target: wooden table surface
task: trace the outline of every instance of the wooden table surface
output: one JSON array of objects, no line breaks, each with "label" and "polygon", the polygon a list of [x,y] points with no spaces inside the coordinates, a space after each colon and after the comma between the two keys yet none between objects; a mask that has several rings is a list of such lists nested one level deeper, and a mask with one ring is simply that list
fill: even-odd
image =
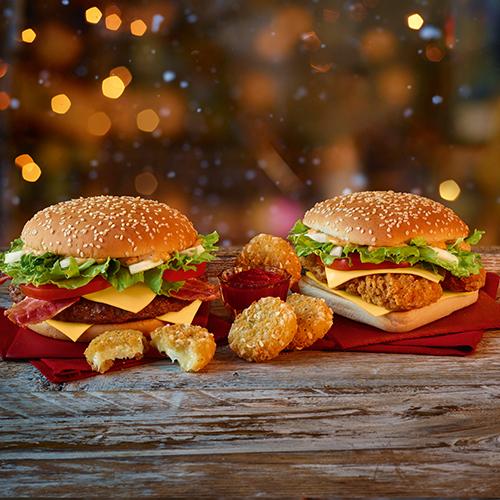
[{"label": "wooden table surface", "polygon": [[[213,361],[203,373],[187,374],[166,361],[67,384],[51,384],[29,363],[0,362],[0,496],[136,497],[150,495],[159,496],[220,497],[267,496],[293,498],[316,497],[497,497],[500,493],[500,331],[487,333],[475,354],[466,358],[357,353],[297,352],[284,354],[269,363],[253,364],[238,359],[226,348],[219,348]],[[483,248],[484,261],[488,269],[500,271],[500,248]],[[225,250],[211,268],[212,275],[229,264],[235,250]]]}]

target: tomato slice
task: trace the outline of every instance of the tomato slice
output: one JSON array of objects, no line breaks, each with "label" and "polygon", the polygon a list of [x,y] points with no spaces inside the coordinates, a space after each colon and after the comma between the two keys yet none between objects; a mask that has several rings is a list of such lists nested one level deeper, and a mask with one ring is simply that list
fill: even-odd
[{"label": "tomato slice", "polygon": [[20,285],[20,289],[26,296],[42,300],[52,301],[70,298],[77,297],[104,289],[111,286],[102,276],[98,276],[88,283],[88,284],[78,288],[72,289],[61,288],[52,284],[36,286],[30,284]]},{"label": "tomato slice", "polygon": [[398,268],[404,268],[411,267],[411,264],[407,262],[403,262],[398,264],[390,261],[385,261],[381,263],[377,264],[371,263],[365,263],[361,262],[359,254],[356,252],[354,252],[349,255],[349,258],[336,259],[329,267],[336,270],[346,271],[359,270],[391,269]]},{"label": "tomato slice", "polygon": [[173,282],[178,281],[185,281],[191,278],[195,278],[200,276],[204,274],[206,270],[206,262],[202,262],[204,263],[197,264],[195,270],[189,270],[185,271],[183,270],[165,270],[163,274],[163,280]]}]

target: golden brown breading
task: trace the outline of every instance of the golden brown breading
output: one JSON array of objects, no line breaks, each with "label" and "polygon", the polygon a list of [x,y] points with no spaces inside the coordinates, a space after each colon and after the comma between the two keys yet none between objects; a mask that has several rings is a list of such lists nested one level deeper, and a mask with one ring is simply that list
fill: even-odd
[{"label": "golden brown breading", "polygon": [[281,238],[267,234],[259,234],[250,240],[243,248],[236,260],[236,265],[243,267],[252,267],[271,266],[284,269],[291,275],[291,284],[297,283],[301,276],[301,264],[292,246],[285,240]]},{"label": "golden brown breading", "polygon": [[158,328],[151,333],[151,344],[160,352],[164,353],[173,361],[178,361],[182,370],[190,372],[197,372],[206,366],[212,359],[216,350],[216,344],[213,335],[204,328],[196,325],[180,324],[168,325]]},{"label": "golden brown breading", "polygon": [[307,256],[298,258],[305,271],[310,271],[320,282],[326,283],[327,280],[325,271],[325,267],[319,256],[312,254]]},{"label": "golden brown breading", "polygon": [[141,359],[144,353],[147,349],[147,343],[142,332],[135,330],[126,329],[122,330],[110,330],[105,332],[94,339],[90,342],[84,353],[87,361],[94,371],[98,371],[103,373],[110,369],[116,359]]},{"label": "golden brown breading", "polygon": [[401,311],[419,308],[435,302],[441,297],[443,292],[440,284],[432,282],[423,278],[408,274],[374,274],[350,280],[341,287],[348,292],[361,296],[362,299],[373,304],[384,307],[393,311]]},{"label": "golden brown breading", "polygon": [[293,309],[297,318],[297,331],[292,341],[286,348],[290,350],[300,350],[313,344],[318,340],[324,337],[329,330],[332,324],[333,313],[324,300],[320,298],[316,298],[299,294],[292,294],[287,298],[287,302]]},{"label": "golden brown breading", "polygon": [[446,290],[456,292],[465,292],[474,291],[480,289],[485,283],[486,276],[486,272],[483,267],[478,274],[471,275],[465,278],[459,278],[454,276],[447,272],[443,281],[442,284],[443,289]]},{"label": "golden brown breading", "polygon": [[274,297],[264,297],[250,305],[237,316],[231,327],[228,338],[230,348],[240,357],[249,361],[266,361],[276,357],[284,349],[290,344],[297,331],[297,319],[292,307],[278,298]]}]

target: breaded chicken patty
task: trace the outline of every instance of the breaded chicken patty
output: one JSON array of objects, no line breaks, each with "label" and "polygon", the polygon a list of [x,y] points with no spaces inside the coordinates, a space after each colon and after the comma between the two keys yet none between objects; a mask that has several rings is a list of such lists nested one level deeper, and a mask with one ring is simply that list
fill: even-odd
[{"label": "breaded chicken patty", "polygon": [[361,296],[362,299],[373,304],[384,307],[393,311],[402,311],[420,308],[435,302],[442,296],[443,291],[441,285],[420,277],[408,274],[375,274],[354,279],[347,282],[341,287],[347,292]]},{"label": "breaded chicken patty", "polygon": [[447,272],[443,281],[442,284],[443,289],[455,292],[465,292],[474,291],[479,289],[484,286],[486,277],[486,271],[483,267],[478,274],[474,274],[469,276],[465,278],[459,278],[452,275],[451,273]]}]

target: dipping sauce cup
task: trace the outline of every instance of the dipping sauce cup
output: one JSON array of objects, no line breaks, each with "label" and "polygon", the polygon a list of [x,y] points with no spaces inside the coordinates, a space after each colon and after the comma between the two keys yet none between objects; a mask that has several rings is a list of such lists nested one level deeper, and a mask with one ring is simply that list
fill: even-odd
[{"label": "dipping sauce cup", "polygon": [[236,315],[255,301],[263,297],[269,296],[278,297],[285,301],[286,299],[290,285],[290,274],[283,269],[268,266],[260,268],[251,268],[235,267],[225,270],[219,275],[219,279],[224,305]]}]

